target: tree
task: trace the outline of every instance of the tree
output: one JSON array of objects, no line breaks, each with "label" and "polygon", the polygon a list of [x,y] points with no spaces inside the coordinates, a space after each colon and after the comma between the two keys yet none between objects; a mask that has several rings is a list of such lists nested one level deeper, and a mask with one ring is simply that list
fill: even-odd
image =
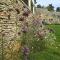
[{"label": "tree", "polygon": [[40,3],[38,6],[37,4],[37,8],[41,8],[41,7]]},{"label": "tree", "polygon": [[34,0],[34,1],[36,5],[36,0]]},{"label": "tree", "polygon": [[60,7],[57,7],[56,10],[56,12],[60,12]]},{"label": "tree", "polygon": [[47,6],[48,11],[54,11],[54,6],[51,5],[53,4],[49,4],[49,6]]}]

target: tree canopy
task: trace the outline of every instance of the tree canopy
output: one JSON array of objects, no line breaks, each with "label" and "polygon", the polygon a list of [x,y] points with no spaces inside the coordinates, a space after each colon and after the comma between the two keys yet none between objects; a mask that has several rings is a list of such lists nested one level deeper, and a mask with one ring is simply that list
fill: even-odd
[{"label": "tree canopy", "polygon": [[56,10],[56,12],[60,12],[60,7],[57,7]]},{"label": "tree canopy", "polygon": [[40,3],[38,6],[37,4],[37,8],[41,8],[41,7]]},{"label": "tree canopy", "polygon": [[51,4],[50,3],[47,7],[48,11],[54,11],[54,6]]}]

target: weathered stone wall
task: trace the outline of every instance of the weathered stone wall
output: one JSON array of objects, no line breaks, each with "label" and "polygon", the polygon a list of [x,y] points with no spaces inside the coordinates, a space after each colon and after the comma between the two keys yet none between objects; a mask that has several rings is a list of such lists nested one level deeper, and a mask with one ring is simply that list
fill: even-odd
[{"label": "weathered stone wall", "polygon": [[[17,32],[18,29],[16,28],[21,28],[21,25],[24,23],[19,20],[28,20],[26,19],[29,18],[23,15],[25,12],[26,10],[28,15],[28,10],[22,3],[18,1],[19,2],[15,1],[17,2],[13,2],[16,0],[12,1],[14,0],[8,1],[10,0],[5,1],[7,0],[2,0],[0,6],[1,6],[0,9],[1,7],[0,11],[1,9],[0,14],[0,34],[2,34],[6,37],[5,38],[3,38],[8,40],[12,38],[16,35],[17,35],[18,30]],[[24,19],[22,19],[22,18],[23,18]],[[8,38],[9,39],[7,39],[7,38]]]},{"label": "weathered stone wall", "polygon": [[22,15],[24,11],[23,12],[24,8],[24,7],[22,3],[18,1],[13,0],[15,1],[11,0],[0,0],[0,59],[3,60],[18,60],[18,57],[19,53],[18,52],[20,48],[20,42],[17,41],[19,40],[15,38],[18,38],[18,34],[19,36],[20,37],[19,33],[20,34],[21,25],[24,24],[20,21],[18,20],[24,20],[19,18],[24,16],[22,16]]}]

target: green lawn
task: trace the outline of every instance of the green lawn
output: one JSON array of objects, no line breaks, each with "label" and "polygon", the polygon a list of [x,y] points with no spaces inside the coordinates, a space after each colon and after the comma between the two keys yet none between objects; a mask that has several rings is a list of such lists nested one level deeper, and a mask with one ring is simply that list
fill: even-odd
[{"label": "green lawn", "polygon": [[55,40],[58,42],[60,42],[60,25],[49,25],[46,27],[52,28],[54,31],[57,39]]},{"label": "green lawn", "polygon": [[[60,55],[57,52],[53,52],[54,51],[49,49],[51,51],[43,51],[39,53],[36,53],[31,55],[31,60],[60,60]],[[51,52],[52,51],[52,52]]]},{"label": "green lawn", "polygon": [[54,48],[49,48],[43,51],[35,53],[32,53],[30,56],[30,60],[60,60],[60,25],[48,25],[46,26],[53,29],[56,36],[56,45],[55,43],[56,47]]}]

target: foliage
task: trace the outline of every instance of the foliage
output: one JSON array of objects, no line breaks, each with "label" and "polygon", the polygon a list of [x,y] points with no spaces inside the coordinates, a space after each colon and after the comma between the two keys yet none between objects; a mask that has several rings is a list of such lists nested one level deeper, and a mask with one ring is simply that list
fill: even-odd
[{"label": "foliage", "polygon": [[51,5],[53,4],[49,4],[49,6],[47,6],[48,11],[54,11],[54,6]]},{"label": "foliage", "polygon": [[[52,34],[54,33],[49,33],[48,30],[44,29],[42,29],[41,25],[41,21],[39,20],[33,20],[31,25],[28,26],[28,32],[26,28],[26,30],[25,34],[23,31],[22,38],[21,36],[22,42],[20,43],[28,45],[28,47],[29,47],[31,52],[36,52],[41,51],[47,48],[48,47],[50,47],[55,44],[55,40],[54,42],[55,38],[56,37]],[[24,26],[25,26],[25,25],[24,24]],[[46,32],[47,32],[47,33],[46,34]]]},{"label": "foliage", "polygon": [[60,12],[60,7],[57,7],[56,10],[58,12]]},{"label": "foliage", "polygon": [[41,8],[41,7],[40,3],[38,6],[37,4],[37,8]]},{"label": "foliage", "polygon": [[37,3],[36,0],[33,1],[36,3]]},{"label": "foliage", "polygon": [[49,34],[45,36],[45,40],[46,44],[45,43],[46,47],[50,48],[49,47],[51,48],[52,47],[56,44],[55,43],[56,38],[55,35],[52,33],[47,33]]}]

